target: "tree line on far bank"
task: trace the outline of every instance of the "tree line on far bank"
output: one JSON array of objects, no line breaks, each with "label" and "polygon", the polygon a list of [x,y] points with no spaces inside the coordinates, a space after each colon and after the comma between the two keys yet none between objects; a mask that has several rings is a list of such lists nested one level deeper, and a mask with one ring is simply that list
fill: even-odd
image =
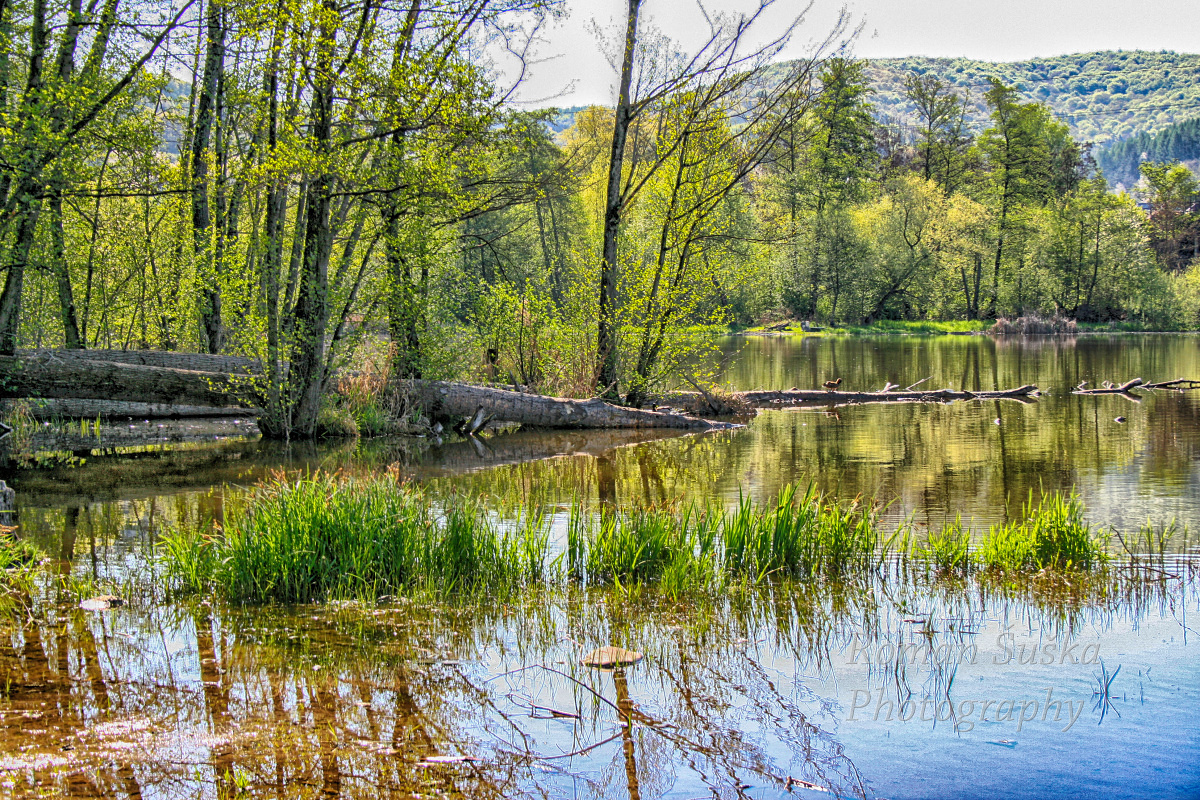
[{"label": "tree line on far bank", "polygon": [[841,19],[801,61],[775,63],[796,25],[763,37],[764,1],[741,15],[713,16],[708,39],[685,52],[641,13],[650,0],[628,0],[628,15],[607,48],[619,77],[615,106],[585,108],[561,134],[551,133],[555,111],[521,111],[510,99],[538,33],[562,9],[556,0],[303,0],[299,2],[10,0],[0,5],[0,265],[0,354],[22,347],[147,348],[249,355],[265,365],[255,392],[268,434],[298,437],[314,433],[336,366],[374,364],[388,377],[498,380],[574,397],[600,393],[636,404],[663,385],[702,379],[714,331],[784,315],[835,324],[893,319],[985,319],[1037,311],[1086,320],[1128,320],[1174,328],[1198,324],[1197,183],[1180,165],[1146,164],[1149,213],[1128,196],[1111,194],[1089,153],[1043,105],[1020,101],[1013,88],[994,80],[984,96],[991,120],[983,129],[967,124],[968,96],[931,73],[907,76],[904,91],[920,115],[915,129],[877,117],[861,63],[846,53],[847,21]]}]

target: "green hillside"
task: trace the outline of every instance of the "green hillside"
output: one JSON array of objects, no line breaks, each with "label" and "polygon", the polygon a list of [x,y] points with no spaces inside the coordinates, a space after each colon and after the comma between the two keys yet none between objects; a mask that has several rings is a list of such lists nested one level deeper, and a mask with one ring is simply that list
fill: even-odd
[{"label": "green hillside", "polygon": [[1139,180],[1139,165],[1144,160],[1159,162],[1181,161],[1194,166],[1195,162],[1200,162],[1200,116],[1196,116],[1164,128],[1153,134],[1143,132],[1100,149],[1096,154],[1097,161],[1110,183],[1131,186]]},{"label": "green hillside", "polygon": [[[876,90],[872,98],[879,117],[910,118],[914,109],[903,95],[903,78],[908,72],[931,72],[970,92],[972,97],[980,101],[992,75],[1009,85],[1016,85],[1026,99],[1044,102],[1069,126],[1077,140],[1099,143],[1128,138],[1140,133],[1151,134],[1200,113],[1200,54],[1136,51],[1104,51],[1006,63],[962,59],[914,57],[871,60],[867,73]],[[987,112],[979,102],[974,115],[976,122],[983,122]]]}]

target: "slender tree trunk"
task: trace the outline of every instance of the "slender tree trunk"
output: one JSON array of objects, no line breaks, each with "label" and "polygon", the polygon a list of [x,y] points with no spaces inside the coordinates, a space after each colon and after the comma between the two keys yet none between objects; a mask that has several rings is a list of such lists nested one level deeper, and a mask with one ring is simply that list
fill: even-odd
[{"label": "slender tree trunk", "polygon": [[[328,262],[332,244],[330,217],[331,194],[334,178],[328,172],[314,176],[309,182],[302,263],[295,309],[295,343],[289,370],[290,400],[294,403],[290,429],[299,436],[309,438],[315,433],[324,379],[325,335],[328,318]],[[310,145],[319,158],[319,163],[325,164],[331,149],[335,77],[333,71],[337,8],[330,0],[323,4],[324,18],[316,47],[315,70],[316,79],[310,110]]]},{"label": "slender tree trunk", "polygon": [[65,248],[65,236],[62,205],[61,186],[57,180],[52,185],[48,201],[50,213],[51,261],[56,283],[61,315],[64,329],[64,344],[67,349],[84,349],[84,343],[80,334]]},{"label": "slender tree trunk", "polygon": [[[13,354],[17,344],[24,271],[28,261],[41,208],[40,186],[34,179],[40,170],[35,168],[39,159],[37,148],[39,138],[37,112],[40,106],[43,82],[43,67],[48,38],[46,19],[46,0],[34,0],[30,34],[30,50],[25,91],[21,102],[20,123],[21,147],[17,154],[18,167],[14,201],[16,228],[15,240],[6,257],[7,273],[3,292],[0,296],[0,354]],[[0,201],[9,201],[9,197],[0,197]]]},{"label": "slender tree trunk", "polygon": [[637,26],[641,0],[628,0],[628,14],[618,100],[615,110],[605,208],[601,271],[599,289],[597,352],[597,385],[602,396],[619,397],[618,385],[614,309],[616,298],[616,274],[619,262],[618,243],[623,210],[623,202],[621,186],[626,141],[632,114],[630,91],[637,37]]},{"label": "slender tree trunk", "polygon": [[223,345],[219,278],[220,266],[213,244],[212,216],[209,197],[210,149],[218,102],[218,93],[223,84],[224,44],[223,8],[219,3],[210,1],[206,17],[207,42],[203,77],[197,103],[191,146],[191,189],[193,244],[198,282],[201,287],[200,314],[205,344],[210,353],[218,353]]}]

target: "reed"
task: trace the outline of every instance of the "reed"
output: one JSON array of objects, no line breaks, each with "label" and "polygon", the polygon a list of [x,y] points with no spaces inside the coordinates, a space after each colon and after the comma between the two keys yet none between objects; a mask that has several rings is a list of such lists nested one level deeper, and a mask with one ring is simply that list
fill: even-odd
[{"label": "reed", "polygon": [[308,602],[332,599],[368,599],[422,591],[471,594],[498,591],[545,578],[548,536],[543,520],[535,515],[522,518],[503,530],[474,503],[457,497],[437,504],[419,489],[383,476],[360,479],[320,475],[294,480],[274,479],[251,490],[244,503],[234,504],[222,525],[185,525],[163,535],[161,555],[175,586],[186,591],[214,590],[234,601]]},{"label": "reed", "polygon": [[731,510],[713,504],[590,511],[577,501],[571,505],[563,553],[552,554],[549,522],[543,514],[510,510],[503,520],[484,511],[477,501],[456,495],[438,499],[390,474],[364,478],[319,475],[290,480],[277,477],[227,501],[224,524],[185,524],[162,536],[161,555],[174,587],[187,592],[213,591],[237,602],[306,602],[333,599],[375,599],[385,595],[493,596],[540,584],[630,587],[653,584],[668,597],[783,579],[849,578],[870,574],[885,563],[908,563],[909,558],[943,573],[983,569],[1003,573],[1035,569],[1087,570],[1103,560],[1103,543],[1083,520],[1083,507],[1076,495],[1046,494],[1035,506],[1031,495],[1019,521],[992,528],[976,551],[970,548],[970,533],[957,518],[910,553],[911,530],[905,523],[890,529],[882,520],[883,505],[858,498],[846,501],[826,496],[813,487],[786,486],[775,500],[761,505],[743,497]]},{"label": "reed", "polygon": [[660,582],[662,589],[672,596],[693,589],[716,589],[732,581],[762,582],[773,576],[817,577],[867,570],[883,560],[894,537],[883,537],[878,505],[857,500],[843,502],[823,496],[811,484],[801,496],[791,484],[783,489],[775,502],[761,506],[744,497],[732,512],[719,508],[690,506],[681,511],[635,509],[627,511],[609,510],[590,522],[580,508],[573,507],[568,540],[570,575],[579,582],[591,584]]},{"label": "reed", "polygon": [[970,532],[963,527],[960,517],[956,516],[954,521],[943,526],[942,531],[931,531],[925,543],[917,548],[914,554],[916,558],[941,573],[948,573],[969,570],[972,565],[972,555],[969,548]]}]

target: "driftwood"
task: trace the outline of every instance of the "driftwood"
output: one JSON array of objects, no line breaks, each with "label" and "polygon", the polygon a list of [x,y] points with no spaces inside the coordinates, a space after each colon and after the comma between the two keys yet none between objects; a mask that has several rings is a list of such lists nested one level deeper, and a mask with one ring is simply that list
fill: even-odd
[{"label": "driftwood", "polygon": [[782,407],[839,405],[884,402],[950,402],[958,400],[981,400],[1004,399],[1027,400],[1037,397],[1038,387],[1034,385],[1026,385],[1013,389],[998,391],[958,391],[947,389],[923,391],[881,391],[877,392],[833,391],[816,390],[756,391],[743,392],[739,395],[754,406],[760,408],[778,408]]},{"label": "driftwood", "polygon": [[1085,395],[1116,394],[1127,394],[1131,389],[1144,386],[1144,381],[1140,378],[1136,378],[1119,385],[1114,385],[1108,383],[1100,388],[1085,389],[1086,381],[1081,382],[1072,392],[1072,394]]},{"label": "driftwood", "polygon": [[1184,391],[1200,389],[1200,380],[1180,378],[1156,383],[1143,384],[1140,388],[1147,389],[1168,389],[1178,391]]},{"label": "driftwood", "polygon": [[549,397],[455,382],[413,380],[401,382],[400,387],[433,420],[482,419],[481,411],[497,421],[547,428],[659,428],[701,430],[735,427],[728,423],[715,422],[680,414],[641,410],[612,405],[597,398],[582,400]]}]

